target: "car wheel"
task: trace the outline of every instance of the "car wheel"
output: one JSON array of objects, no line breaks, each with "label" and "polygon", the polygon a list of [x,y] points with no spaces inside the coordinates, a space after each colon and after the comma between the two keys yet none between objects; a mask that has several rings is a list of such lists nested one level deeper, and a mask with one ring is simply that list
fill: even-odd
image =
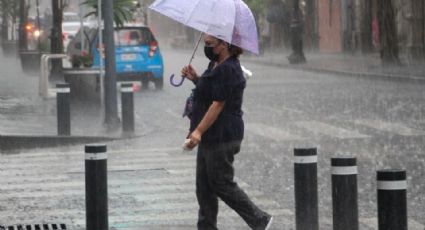
[{"label": "car wheel", "polygon": [[153,79],[155,85],[155,89],[157,90],[161,90],[163,89],[164,81],[163,83],[163,78],[161,77],[162,78],[157,78]]}]

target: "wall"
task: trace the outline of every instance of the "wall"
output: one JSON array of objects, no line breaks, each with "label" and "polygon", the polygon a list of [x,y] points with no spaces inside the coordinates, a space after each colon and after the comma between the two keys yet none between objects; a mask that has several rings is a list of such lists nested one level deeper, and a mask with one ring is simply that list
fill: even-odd
[{"label": "wall", "polygon": [[331,53],[337,53],[342,51],[341,24],[341,4],[340,0],[318,0],[318,15],[319,47],[320,52]]}]

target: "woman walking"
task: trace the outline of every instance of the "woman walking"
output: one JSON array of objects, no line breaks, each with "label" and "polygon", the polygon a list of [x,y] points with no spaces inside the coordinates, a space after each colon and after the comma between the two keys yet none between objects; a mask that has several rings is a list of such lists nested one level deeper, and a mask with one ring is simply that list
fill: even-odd
[{"label": "woman walking", "polygon": [[272,221],[272,216],[261,210],[253,203],[242,189],[234,181],[234,169],[233,165],[234,155],[239,152],[244,133],[244,127],[242,107],[244,89],[246,84],[238,58],[242,53],[242,49],[210,35],[204,35],[204,41],[205,45],[204,50],[206,57],[211,60],[207,69],[200,77],[190,65],[182,69],[182,75],[193,81],[196,86],[193,92],[193,107],[191,113],[190,131],[185,147],[191,149],[198,145],[196,175],[196,193],[199,206],[198,222],[197,224],[198,230],[217,230],[218,201],[218,197],[240,215],[252,230],[268,230]]}]

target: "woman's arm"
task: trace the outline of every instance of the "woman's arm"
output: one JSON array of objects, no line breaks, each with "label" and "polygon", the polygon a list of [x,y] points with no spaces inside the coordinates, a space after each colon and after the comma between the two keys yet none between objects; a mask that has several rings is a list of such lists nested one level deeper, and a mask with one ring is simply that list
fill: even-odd
[{"label": "woman's arm", "polygon": [[225,104],[225,101],[213,101],[208,110],[199,124],[195,130],[191,133],[189,137],[190,141],[187,145],[187,147],[192,148],[193,148],[197,145],[198,145],[201,140],[202,134],[206,132],[217,119],[219,115],[223,109]]}]

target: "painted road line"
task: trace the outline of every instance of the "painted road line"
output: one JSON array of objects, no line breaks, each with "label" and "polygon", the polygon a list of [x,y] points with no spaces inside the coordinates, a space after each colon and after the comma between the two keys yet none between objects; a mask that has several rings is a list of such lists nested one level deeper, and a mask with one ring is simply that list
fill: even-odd
[{"label": "painted road line", "polygon": [[[360,217],[359,222],[373,229],[378,229],[378,222],[377,218],[373,218],[375,217],[371,218],[361,218]],[[425,229],[425,225],[422,224],[413,219],[409,218],[408,221],[408,229],[411,230],[423,230]]]},{"label": "painted road line", "polygon": [[369,138],[370,136],[362,134],[357,131],[353,130],[349,130],[338,127],[324,123],[316,121],[298,121],[300,122],[295,122],[295,125],[306,130],[310,131],[314,134],[322,134],[331,137],[341,139],[366,138]]},{"label": "painted road line", "polygon": [[251,132],[251,133],[271,139],[275,141],[280,141],[297,140],[301,140],[302,138],[296,135],[291,134],[281,129],[274,127],[258,123],[247,123],[245,126],[247,131]]},{"label": "painted road line", "polygon": [[388,132],[396,134],[403,136],[420,136],[425,135],[425,132],[411,128],[402,124],[393,122],[388,122],[380,120],[372,120],[365,119],[361,120],[357,120],[353,122],[356,124],[365,126],[382,131]]},{"label": "painted road line", "polygon": [[[191,161],[185,162],[163,162],[143,164],[129,165],[108,165],[108,172],[119,171],[133,171],[150,170],[166,169],[187,168],[185,167],[195,168],[196,162]],[[34,168],[30,171],[21,168],[11,169],[7,171],[0,171],[0,177],[4,176],[27,175],[38,175],[54,173],[84,173],[85,170],[83,165],[74,166],[70,168],[66,168],[59,166],[54,165],[47,168]]]},{"label": "painted road line", "polygon": [[[195,182],[187,182],[184,184],[141,184],[136,184],[136,183],[124,185],[112,185],[108,187],[108,192],[111,194],[128,194],[132,193],[143,194],[144,199],[151,196],[160,195],[163,197],[174,192],[185,193],[190,194],[194,194],[195,188]],[[5,186],[4,191],[2,188],[2,196],[0,196],[0,201],[9,199],[18,198],[33,198],[38,197],[79,196],[85,194],[85,187],[83,182],[79,184],[73,184],[73,187],[59,186],[45,188],[41,185],[31,189],[26,189],[23,191],[12,189],[7,189],[7,186]],[[239,183],[239,186],[244,189],[247,189],[249,186],[245,183]]]},{"label": "painted road line", "polygon": [[[145,222],[154,223],[152,222],[164,223],[164,221],[168,221],[183,220],[189,221],[195,223],[197,219],[198,215],[196,210],[191,210],[187,211],[177,212],[172,213],[158,214],[152,214],[148,213],[145,215],[139,215],[117,216],[112,216],[108,219],[113,223],[126,222],[131,222],[135,221],[140,222]],[[219,215],[226,218],[226,219],[231,218],[240,218],[237,213],[227,208],[220,211]],[[268,212],[274,216],[288,216],[289,210],[285,209],[275,209],[273,210],[268,210]],[[84,224],[86,222],[80,221],[75,222],[76,226]],[[244,223],[241,221],[240,219],[240,223]]]},{"label": "painted road line", "polygon": [[[108,187],[112,188],[117,187],[121,187],[126,186],[130,187],[139,186],[149,186],[172,185],[195,185],[195,177],[176,177],[178,178],[170,177],[166,177],[160,178],[156,177],[152,178],[140,178],[133,176],[132,178],[118,179],[108,179]],[[1,188],[2,192],[6,193],[8,192],[12,192],[15,190],[31,190],[31,188],[35,188],[39,191],[47,191],[57,189],[61,190],[59,191],[66,190],[79,189],[85,186],[84,177],[79,180],[65,180],[52,182],[42,181],[44,183],[14,183],[16,184],[5,183]],[[250,186],[236,177],[234,181],[236,181],[240,187],[247,188]],[[15,179],[15,181],[19,181],[19,179]]]},{"label": "painted road line", "polygon": [[[128,157],[111,157],[108,154],[108,165],[131,165],[143,163],[162,163],[185,162],[196,162],[196,156],[183,156],[173,157],[168,155],[160,156],[138,156],[138,158]],[[48,159],[28,161],[18,162],[20,161],[4,163],[5,165],[0,169],[5,170],[18,169],[27,167],[36,168],[42,168],[47,166],[47,165],[51,166],[62,167],[69,166],[71,160],[77,164],[84,163],[84,157],[79,156],[78,158],[72,159]]]},{"label": "painted road line", "polygon": [[[135,228],[140,230],[140,226],[153,225],[163,225],[165,224],[171,226],[178,224],[187,223],[185,224],[191,223],[195,225],[197,218],[197,210],[189,210],[162,212],[133,212],[129,209],[128,212],[116,215],[109,215],[108,219],[111,226],[128,226],[133,223]],[[20,218],[12,216],[6,216],[6,219],[1,218],[2,223],[29,223],[40,222],[40,218],[45,222],[55,222],[59,219],[61,223],[65,223],[69,229],[77,229],[84,228],[85,224],[85,213],[80,212],[76,215],[69,211],[63,209],[64,213],[58,212],[52,216],[47,216],[42,213],[37,213],[27,218]],[[223,209],[220,212],[218,218],[220,223],[225,222],[234,226],[246,226],[242,219],[232,210],[222,205]],[[287,209],[269,209],[268,212],[274,216],[276,220],[292,217],[293,213]]]},{"label": "painted road line", "polygon": [[[65,150],[64,152],[60,152],[62,150],[58,149],[46,149],[45,151],[41,152],[27,152],[23,151],[18,154],[2,155],[2,158],[18,158],[25,159],[31,157],[36,157],[43,156],[50,157],[61,156],[84,155],[84,150],[85,149],[81,148],[81,151],[77,150],[74,151],[70,150]],[[168,152],[179,152],[181,149],[181,147],[165,147],[161,148],[157,148],[137,149],[113,150],[108,150],[108,154],[127,154],[136,153],[140,155],[143,154],[152,154],[156,153],[163,154],[168,154]],[[54,151],[59,151],[57,152],[50,152],[54,150]]]}]

